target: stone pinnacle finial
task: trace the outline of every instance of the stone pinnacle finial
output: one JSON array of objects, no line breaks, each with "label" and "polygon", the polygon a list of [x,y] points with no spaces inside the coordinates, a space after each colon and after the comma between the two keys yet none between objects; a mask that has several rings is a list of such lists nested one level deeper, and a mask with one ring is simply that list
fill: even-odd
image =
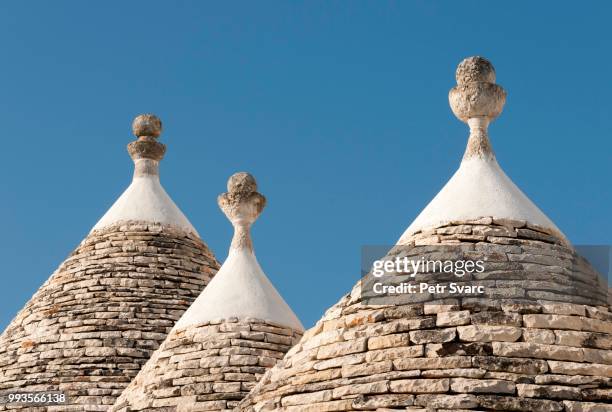
[{"label": "stone pinnacle finial", "polygon": [[464,159],[475,156],[486,157],[494,157],[488,138],[487,125],[496,118],[501,112],[505,103],[506,93],[504,89],[495,83],[496,78],[495,69],[489,61],[479,56],[475,56],[464,59],[458,66],[456,72],[457,85],[449,91],[449,103],[455,116],[470,126],[470,136]]},{"label": "stone pinnacle finial", "polygon": [[231,176],[228,180],[227,186],[228,192],[219,195],[218,200],[219,206],[233,225],[235,230],[234,235],[230,249],[247,249],[252,251],[253,247],[250,232],[250,227],[254,221],[258,218],[266,204],[266,198],[257,191],[257,184],[255,179],[251,174],[244,172],[238,172]]},{"label": "stone pinnacle finial", "polygon": [[165,145],[155,140],[160,136],[162,129],[162,124],[160,119],[156,116],[152,114],[144,114],[136,117],[133,121],[132,126],[132,130],[134,134],[138,139],[128,144],[127,148],[130,155],[135,163],[135,177],[147,175],[159,175],[159,170],[158,163],[164,156],[166,149]]},{"label": "stone pinnacle finial", "polygon": [[144,137],[150,137],[157,138],[160,136],[162,129],[162,123],[160,119],[156,115],[152,114],[143,114],[136,117],[133,121],[132,126],[132,130],[134,135],[139,138]]}]

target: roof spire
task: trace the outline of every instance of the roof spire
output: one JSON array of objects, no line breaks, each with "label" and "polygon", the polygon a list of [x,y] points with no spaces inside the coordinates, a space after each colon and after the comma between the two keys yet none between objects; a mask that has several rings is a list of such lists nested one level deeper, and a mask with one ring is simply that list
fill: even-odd
[{"label": "roof spire", "polygon": [[133,134],[139,139],[128,144],[128,152],[135,163],[135,177],[146,175],[159,175],[158,163],[164,156],[166,149],[165,145],[155,140],[160,136],[162,129],[162,124],[160,119],[154,114],[143,114],[138,116],[133,120],[132,127]]},{"label": "roof spire", "polygon": [[505,103],[506,93],[504,89],[495,83],[496,78],[494,66],[487,60],[479,56],[465,58],[458,66],[456,72],[457,85],[449,91],[449,102],[452,110],[456,117],[470,125],[470,135],[464,156],[464,160],[475,156],[483,158],[494,158],[494,153],[490,144],[487,130],[489,123],[495,119],[501,112]]},{"label": "roof spire", "polygon": [[152,114],[143,114],[134,118],[132,125],[132,132],[138,139],[127,144],[127,149],[135,165],[132,183],[98,222],[92,230],[99,229],[120,222],[141,222],[159,223],[197,234],[195,229],[169,196],[161,185],[159,177],[159,161],[163,158],[167,147],[157,141],[162,131],[162,122],[158,117]]},{"label": "roof spire", "polygon": [[219,206],[231,222],[234,227],[234,234],[230,249],[246,249],[252,252],[253,248],[250,232],[250,226],[259,216],[263,210],[266,204],[266,200],[264,196],[257,192],[257,184],[255,179],[251,174],[244,172],[238,172],[231,176],[228,180],[227,186],[228,192],[219,195],[218,200]]},{"label": "roof spire", "polygon": [[227,187],[228,192],[219,195],[218,204],[234,227],[234,234],[227,258],[211,282],[176,324],[175,329],[214,320],[236,318],[243,320],[260,319],[302,331],[303,327],[300,321],[269,280],[256,259],[250,233],[251,226],[259,216],[266,204],[266,198],[258,192],[256,180],[251,174],[244,172],[234,173],[228,180]]},{"label": "roof spire", "polygon": [[501,168],[496,159],[488,137],[487,126],[502,112],[506,97],[505,89],[495,83],[495,70],[489,61],[479,56],[466,58],[458,66],[456,72],[457,85],[449,91],[449,102],[453,112],[460,120],[468,124],[470,128],[470,137],[460,167],[446,184],[406,230],[398,242],[400,245],[411,241],[418,233],[438,228],[451,222],[470,221],[486,218],[522,221],[549,231],[566,243],[566,238],[555,225],[512,181]]}]

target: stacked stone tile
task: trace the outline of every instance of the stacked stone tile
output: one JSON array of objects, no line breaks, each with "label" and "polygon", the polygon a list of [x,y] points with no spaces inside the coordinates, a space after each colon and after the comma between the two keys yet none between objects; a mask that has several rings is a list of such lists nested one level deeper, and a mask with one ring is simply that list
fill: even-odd
[{"label": "stacked stone tile", "polygon": [[[460,170],[410,227],[384,259],[392,260],[401,256],[438,260],[484,260],[485,271],[465,275],[459,280],[455,275],[433,272],[416,275],[412,282],[450,283],[485,286],[483,294],[418,294],[404,296],[393,302],[377,299],[367,291],[368,275],[325,314],[239,404],[237,411],[447,411],[612,411],[612,314],[607,305],[607,286],[585,260],[578,256],[563,234],[514,186],[497,165],[487,135],[487,125],[501,110],[506,93],[494,83],[495,76],[492,66],[483,58],[469,58],[458,67],[459,85],[450,97],[454,112],[471,126],[471,136]],[[477,193],[478,187],[486,187],[487,179],[500,184],[487,193]],[[444,201],[448,193],[455,195],[456,203],[446,205]]]},{"label": "stacked stone tile", "polygon": [[[449,286],[450,282],[460,286],[482,286],[485,292],[473,296],[463,293],[461,299],[462,306],[487,307],[500,310],[500,300],[528,301],[541,300],[583,304],[607,305],[607,281],[563,239],[556,236],[555,231],[518,220],[493,218],[489,216],[472,220],[454,221],[432,229],[418,230],[403,242],[389,252],[386,259],[406,256],[410,258],[423,257],[427,260],[462,260],[483,261],[486,272],[467,274],[459,278],[452,274],[419,273],[412,278],[417,283],[435,280],[436,284]],[[454,296],[450,293],[431,295],[421,293],[402,298],[403,303],[424,302]],[[376,298],[366,294],[374,304]]]},{"label": "stacked stone tile", "polygon": [[[144,219],[122,220],[122,213],[112,213],[106,223],[97,225],[33,296],[0,337],[0,410],[17,409],[32,411],[106,411],[165,338],[175,323],[195,299],[217,270],[218,264],[210,251],[177,208],[165,198],[150,196],[145,199],[152,213],[162,205],[168,217],[180,217],[179,221],[167,220],[152,221],[145,212],[140,213]],[[130,152],[136,163],[134,184],[139,191],[148,184],[160,193],[156,166],[166,148],[152,139],[158,135],[162,124],[153,116],[140,116],[135,120],[134,130],[139,140],[130,144]],[[9,393],[63,393],[68,402],[57,404],[33,403],[7,403]],[[135,206],[129,213],[136,219],[139,215],[138,198],[126,206]]]},{"label": "stacked stone tile", "polygon": [[119,398],[111,411],[230,411],[250,391],[269,368],[275,365],[300,338],[304,329],[300,322],[267,279],[254,256],[249,229],[265,205],[265,198],[257,192],[255,180],[247,173],[239,173],[229,178],[228,192],[219,197],[219,205],[234,225],[235,232],[228,258],[212,281],[178,322],[165,341]]},{"label": "stacked stone tile", "polygon": [[147,365],[125,391],[111,411],[164,411],[168,410],[187,411],[195,410],[220,411],[231,410],[254,386],[268,369],[277,363],[302,335],[293,329],[262,320],[230,318],[201,324],[173,331],[158,351],[154,353]]},{"label": "stacked stone tile", "polygon": [[[605,307],[529,298],[529,293],[545,293],[556,275],[547,271],[547,264],[511,261],[512,257],[523,247],[547,249],[551,245],[539,240],[495,235],[493,241],[509,244],[492,243],[488,240],[460,245],[466,256],[485,259],[494,256],[486,265],[491,268],[479,276],[464,280],[466,284],[486,284],[490,293],[484,296],[439,299],[401,305],[368,307],[362,304],[363,293],[359,285],[332,308],[272,372],[263,378],[262,385],[250,395],[239,410],[335,411],[350,410],[450,410],[474,409],[482,410],[547,411],[601,410],[589,404],[609,401],[612,378],[612,314]],[[428,256],[427,247],[415,247],[420,256]],[[522,278],[534,278],[533,285],[522,286]],[[458,249],[453,248],[444,258],[453,258]],[[439,249],[429,249],[431,254],[440,254]],[[569,301],[582,300],[570,295]],[[490,225],[492,231],[500,227]]]}]

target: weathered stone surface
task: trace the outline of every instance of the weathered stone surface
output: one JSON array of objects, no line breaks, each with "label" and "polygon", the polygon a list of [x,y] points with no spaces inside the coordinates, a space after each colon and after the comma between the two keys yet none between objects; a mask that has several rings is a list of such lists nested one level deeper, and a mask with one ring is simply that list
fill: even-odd
[{"label": "weathered stone surface", "polygon": [[[70,410],[105,410],[136,375],[152,353],[161,343],[176,321],[199,294],[219,267],[210,250],[194,235],[171,227],[141,222],[125,222],[91,232],[23,308],[0,337],[0,396],[8,392],[61,391],[69,398],[69,404],[61,406]],[[29,409],[26,405],[10,405],[12,409]]]},{"label": "weathered stone surface", "polygon": [[[285,327],[254,319],[242,321],[234,318],[223,321],[209,322],[174,330],[108,411],[152,410],[163,401],[163,406],[172,410],[195,411],[223,411],[233,408],[254,386],[266,371],[277,363],[300,337],[301,333]],[[281,404],[288,408],[304,405],[327,403],[334,398],[332,389],[323,388],[307,394],[297,394],[283,398]],[[390,370],[391,361],[386,361],[386,368],[375,365],[368,371],[350,369],[351,365],[346,365],[346,376],[360,376],[366,372],[379,373]],[[279,344],[279,337],[290,337],[290,344]],[[257,332],[265,331],[262,340]],[[358,367],[366,365],[352,365]]]},{"label": "weathered stone surface", "polygon": [[593,349],[587,348],[583,348],[582,350],[584,354],[584,360],[587,362],[597,363],[604,364],[608,364],[608,365],[612,364],[612,351],[608,350]]},{"label": "weathered stone surface", "polygon": [[410,336],[406,333],[398,334],[386,335],[375,337],[371,337],[368,341],[368,349],[373,350],[387,348],[404,346],[408,346],[410,341]]},{"label": "weathered stone surface", "polygon": [[378,374],[382,373],[389,372],[393,369],[392,361],[388,360],[384,361],[366,364],[350,365],[346,365],[342,367],[342,376],[346,378],[350,377],[361,376],[365,376]]},{"label": "weathered stone surface", "polygon": [[455,392],[464,393],[484,393],[511,394],[515,392],[515,383],[503,380],[479,379],[455,378],[451,378],[451,390]]},{"label": "weathered stone surface", "polygon": [[551,372],[556,374],[577,375],[581,375],[598,376],[612,378],[612,366],[610,365],[595,364],[589,363],[563,362],[561,361],[547,361]]},{"label": "weathered stone surface", "polygon": [[586,311],[584,305],[578,305],[570,303],[548,302],[540,302],[542,308],[542,312],[544,313],[562,315],[571,315],[586,316]]},{"label": "weathered stone surface", "polygon": [[515,411],[520,412],[528,411],[533,412],[559,412],[564,410],[563,404],[559,402],[549,400],[545,400],[525,398],[520,398],[507,396],[487,395],[480,395],[478,398],[479,403],[482,408],[487,408],[493,410]]},{"label": "weathered stone surface", "polygon": [[339,398],[344,397],[348,395],[363,394],[373,394],[384,393],[388,391],[388,386],[387,382],[381,381],[377,381],[379,382],[374,382],[358,384],[341,386],[333,390],[333,398]]},{"label": "weathered stone surface", "polygon": [[413,358],[423,356],[424,350],[423,345],[415,345],[417,346],[412,346],[396,348],[389,348],[385,350],[375,350],[369,351],[364,355],[366,362],[374,362],[386,360],[392,360],[400,358]]},{"label": "weathered stone surface", "polygon": [[471,378],[482,378],[486,374],[486,370],[481,369],[467,368],[456,368],[454,369],[444,369],[424,370],[420,373],[422,377],[431,378],[460,377]]},{"label": "weathered stone surface", "polygon": [[[323,405],[351,398],[353,403],[341,406],[343,411],[354,410],[441,412],[478,410],[533,411],[564,411],[564,402],[607,404],[612,377],[607,309],[601,305],[596,308],[584,304],[602,301],[600,289],[590,271],[576,268],[574,252],[551,234],[522,221],[516,226],[494,225],[488,229],[485,217],[483,222],[453,222],[420,234],[404,255],[436,259],[483,259],[487,270],[469,280],[486,286],[490,293],[484,296],[429,296],[417,302],[408,300],[391,307],[363,302],[358,287],[331,308],[319,323],[285,359],[263,377],[258,385],[238,406],[237,411],[258,412],[268,410],[283,410],[282,402],[285,397],[332,391],[332,400],[315,402],[310,405]],[[335,354],[326,359],[316,359],[318,351],[326,345],[325,351]],[[456,280],[441,273],[437,280],[442,283]],[[444,242],[454,242],[458,249],[443,250]],[[354,344],[360,339],[367,339],[366,347]],[[371,390],[386,390],[379,393],[358,393]]]},{"label": "weathered stone surface", "polygon": [[323,391],[315,392],[303,394],[295,395],[288,396],[282,399],[282,406],[306,405],[314,403],[322,402],[326,402],[332,400],[333,396],[331,390],[325,390]]},{"label": "weathered stone surface", "polygon": [[608,404],[595,403],[591,402],[584,402],[566,401],[562,401],[566,412],[612,412],[612,405]]},{"label": "weathered stone surface", "polygon": [[515,326],[521,326],[522,318],[520,314],[516,313],[510,313],[495,311],[491,312],[480,312],[471,314],[471,323],[477,325],[492,325]]},{"label": "weathered stone surface", "polygon": [[415,395],[396,394],[386,395],[381,394],[379,395],[373,395],[369,396],[365,395],[361,395],[354,400],[351,407],[355,410],[378,410],[382,408],[395,408],[413,406]]},{"label": "weathered stone surface", "polygon": [[467,368],[471,366],[471,358],[464,356],[458,356],[456,357],[425,358],[397,359],[393,361],[394,368],[398,370],[415,370],[438,369],[446,369]]},{"label": "weathered stone surface", "polygon": [[284,411],[291,412],[331,412],[351,410],[353,400],[347,399],[349,400],[341,400],[308,404],[310,405],[303,405],[289,406],[284,409]]},{"label": "weathered stone surface", "polygon": [[612,350],[612,335],[608,334],[591,332],[584,332],[572,331],[556,330],[554,333],[556,338],[554,343],[567,346],[585,347],[589,347],[610,350]]},{"label": "weathered stone surface", "polygon": [[581,361],[585,358],[583,349],[566,346],[554,345],[547,345],[524,342],[493,342],[493,351],[495,355],[509,357],[533,358],[542,359],[567,360]]},{"label": "weathered stone surface", "polygon": [[447,329],[433,330],[419,330],[410,332],[410,339],[414,344],[433,343],[447,342],[451,341],[455,338],[456,332],[455,328],[445,328]]},{"label": "weathered stone surface", "polygon": [[426,345],[426,357],[433,357],[455,356],[478,355],[491,355],[493,352],[491,343],[485,342],[483,343],[479,342],[471,342],[469,343],[453,341],[452,342],[440,343],[432,343]]},{"label": "weathered stone surface", "polygon": [[570,386],[550,385],[517,384],[518,395],[521,397],[555,399],[581,399],[581,392],[579,388],[569,387]]},{"label": "weathered stone surface", "polygon": [[542,344],[554,344],[556,340],[555,334],[553,331],[545,329],[534,329],[525,328],[523,331],[523,340],[526,342]]},{"label": "weathered stone surface", "polygon": [[580,385],[587,385],[592,384],[597,385],[612,386],[612,379],[608,378],[594,376],[564,375],[549,374],[545,375],[535,376],[535,383],[547,385],[548,384],[558,384],[575,386]]},{"label": "weathered stone surface", "polygon": [[521,328],[506,326],[473,325],[472,325],[467,326],[460,326],[456,328],[459,335],[460,340],[472,342],[476,341],[487,342],[501,341],[504,342],[514,342],[519,339],[522,334]]},{"label": "weathered stone surface", "polygon": [[412,393],[416,394],[423,393],[436,393],[447,392],[449,389],[449,379],[411,379],[409,380],[399,380],[390,382],[389,387],[391,392],[400,393]]},{"label": "weathered stone surface", "polygon": [[527,314],[523,316],[523,322],[525,327],[532,328],[554,329],[558,329],[581,330],[582,326],[582,322],[580,318],[575,316],[541,314],[540,314]]},{"label": "weathered stone surface", "polygon": [[478,406],[477,398],[475,396],[467,394],[455,394],[451,395],[417,395],[415,403],[420,406],[431,408],[446,409],[451,409],[456,410],[462,408],[472,409]]},{"label": "weathered stone surface", "polygon": [[320,347],[317,353],[317,359],[326,359],[333,358],[339,356],[361,352],[366,351],[367,347],[367,339],[364,338],[356,340],[325,345]]},{"label": "weathered stone surface", "polygon": [[437,314],[436,321],[436,326],[440,327],[453,326],[466,325],[470,323],[470,311],[464,310],[466,311],[441,312]]},{"label": "weathered stone surface", "polygon": [[498,356],[488,356],[484,357],[474,357],[473,362],[474,366],[487,370],[494,371],[499,371],[515,373],[530,374],[540,374],[548,371],[548,365],[546,361],[515,358],[509,358]]}]

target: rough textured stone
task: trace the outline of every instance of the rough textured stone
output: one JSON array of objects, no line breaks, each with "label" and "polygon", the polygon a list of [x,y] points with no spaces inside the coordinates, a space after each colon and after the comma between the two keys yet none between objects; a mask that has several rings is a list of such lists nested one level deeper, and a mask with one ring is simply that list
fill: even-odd
[{"label": "rough textured stone", "polygon": [[514,342],[519,339],[522,334],[521,328],[502,326],[476,325],[470,325],[468,326],[461,326],[456,328],[459,335],[460,340],[473,342],[474,341],[491,342],[495,341]]},{"label": "rough textured stone", "polygon": [[451,381],[451,390],[455,392],[464,393],[484,393],[511,394],[515,392],[515,383],[503,380],[479,379],[453,378]]},{"label": "rough textured stone", "polygon": [[478,406],[477,398],[475,396],[467,394],[456,394],[452,395],[420,395],[416,396],[416,404],[424,407],[444,409],[451,409],[456,410],[462,408],[470,409]]},{"label": "rough textured stone", "polygon": [[[12,392],[61,391],[67,395],[71,405],[61,406],[73,410],[106,410],[135,376],[154,350],[159,346],[176,321],[199,294],[219,267],[212,254],[199,238],[183,231],[161,225],[138,222],[125,222],[91,232],[36,293],[11,323],[0,337],[0,397]],[[11,405],[10,409],[18,409],[17,405]],[[7,406],[0,405],[0,411]]]},{"label": "rough textured stone", "polygon": [[553,331],[545,329],[534,329],[525,328],[523,331],[523,340],[526,342],[544,344],[554,344],[556,340],[555,334]]},{"label": "rough textured stone", "polygon": [[447,392],[449,389],[449,379],[412,379],[408,380],[403,380],[391,381],[390,386],[390,391],[397,393],[432,393]]},{"label": "rough textured stone", "polygon": [[[237,411],[260,412],[281,409],[285,398],[331,391],[333,397],[323,405],[354,397],[354,403],[337,406],[338,410],[410,411],[414,412],[505,411],[553,412],[576,407],[573,401],[590,408],[589,402],[609,403],[607,385],[610,368],[606,340],[612,332],[612,316],[607,307],[609,300],[607,285],[587,262],[578,255],[565,237],[526,199],[507,186],[503,173],[499,173],[495,190],[480,191],[478,175],[461,180],[472,167],[495,170],[497,166],[487,131],[489,123],[501,113],[505,100],[505,91],[496,84],[493,66],[480,56],[463,60],[457,71],[457,83],[448,96],[454,114],[469,125],[470,133],[462,167],[450,183],[430,204],[382,260],[389,261],[405,257],[428,261],[483,261],[483,271],[462,274],[427,268],[411,278],[402,274],[393,279],[388,273],[387,281],[438,284],[424,293],[399,293],[393,296],[374,293],[367,276],[325,313],[323,318],[285,358],[265,375],[257,386],[237,407]],[[310,365],[323,357],[317,341],[333,328],[342,329],[342,338],[325,344],[326,376]],[[513,219],[489,215],[480,211],[496,209],[498,201],[510,206],[497,214],[525,217]],[[587,383],[577,387],[562,383],[564,377],[580,376]],[[458,294],[451,292],[451,286],[479,286]],[[351,353],[364,356],[350,357],[350,369],[338,361]],[[390,396],[405,396],[406,404],[394,403]],[[372,341],[366,346],[354,345],[360,337]],[[559,331],[599,334],[570,336]],[[458,218],[466,213],[474,215],[472,220]],[[370,368],[376,372],[373,376],[361,375]],[[363,397],[362,391],[381,392]],[[392,361],[393,369],[388,372],[388,361]],[[468,203],[473,210],[461,210]],[[354,377],[346,371],[359,371]],[[453,186],[462,181],[467,186]]]},{"label": "rough textured stone", "polygon": [[410,332],[410,340],[415,344],[431,343],[448,342],[454,340],[457,331],[453,328],[446,328],[448,329],[432,330],[419,330]]},{"label": "rough textured stone", "polygon": [[578,400],[581,399],[581,390],[578,388],[566,386],[554,385],[542,385],[522,384],[518,384],[517,387],[518,395],[521,397],[536,398],[561,399],[574,399]]},{"label": "rough textured stone", "polygon": [[[301,333],[285,327],[260,320],[239,321],[235,318],[222,321],[209,322],[174,330],[108,411],[154,410],[156,404],[163,401],[165,407],[185,411],[223,411],[231,409],[254,387],[266,370],[275,365],[301,337]],[[283,399],[282,406],[287,407],[324,403],[333,400],[332,390],[323,390],[308,394],[297,394]],[[289,343],[279,343],[279,337],[289,337]],[[265,329],[263,336],[256,333]],[[361,375],[354,370],[352,376]]]},{"label": "rough textured stone", "polygon": [[[443,259],[461,259],[467,252],[470,258],[487,260],[490,270],[479,275],[479,281],[485,282],[491,293],[480,297],[437,296],[418,302],[407,300],[390,307],[374,305],[362,295],[358,285],[327,312],[323,318],[282,361],[264,375],[257,386],[240,402],[236,410],[252,412],[331,405],[338,410],[418,411],[427,412],[482,410],[535,411],[560,411],[580,404],[609,405],[608,399],[612,370],[608,312],[604,306],[589,306],[586,302],[599,302],[603,296],[595,275],[577,264],[579,257],[552,234],[519,221],[511,230],[507,226],[483,222],[454,222],[437,229],[444,229],[434,233],[424,233],[405,254]],[[286,398],[300,399],[314,398],[308,405],[283,406]],[[474,234],[474,226],[479,233],[492,233],[483,240],[456,238]],[[439,242],[458,241],[459,249],[441,250]],[[554,300],[541,297],[553,290],[557,281],[559,287]],[[352,403],[337,403],[349,398]]]},{"label": "rough textured stone", "polygon": [[466,325],[470,323],[470,312],[466,310],[467,311],[442,312],[437,314],[436,322],[436,326],[440,327],[449,326],[453,326]]}]

